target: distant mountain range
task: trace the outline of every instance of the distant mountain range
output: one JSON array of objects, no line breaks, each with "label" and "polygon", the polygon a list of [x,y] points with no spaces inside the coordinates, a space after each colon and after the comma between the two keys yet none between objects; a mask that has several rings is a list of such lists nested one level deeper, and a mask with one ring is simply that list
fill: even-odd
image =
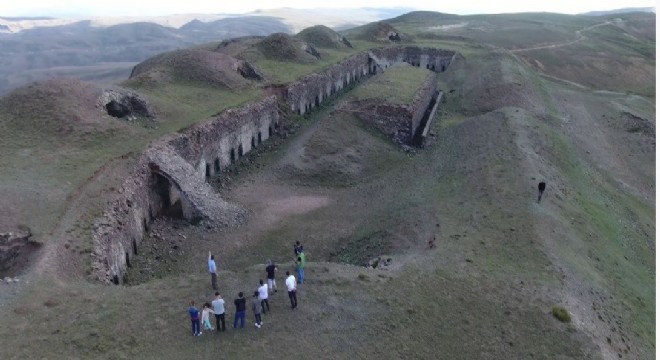
[{"label": "distant mountain range", "polygon": [[207,23],[230,18],[238,19],[246,17],[254,17],[258,16],[279,18],[284,23],[291,27],[293,31],[299,31],[306,27],[320,24],[339,29],[397,16],[415,9],[397,6],[396,8],[368,8],[346,9],[299,9],[287,8],[260,10],[243,14],[178,14],[163,16],[125,17],[84,17],[66,18],[44,17],[6,17],[0,16],[0,26],[7,32],[15,33],[36,28],[65,26],[85,21],[93,27],[106,27],[124,24],[147,22],[167,27],[180,28],[191,22],[197,22]]},{"label": "distant mountain range", "polygon": [[314,9],[284,9],[260,10],[245,14],[192,14],[150,17],[122,17],[65,19],[44,17],[0,17],[0,75],[0,94],[33,81],[62,76],[78,78],[99,83],[113,83],[127,78],[133,65],[150,57],[163,52],[226,39],[245,36],[265,36],[275,32],[296,33],[304,28],[320,24],[339,30],[397,16],[412,10],[408,8]]},{"label": "distant mountain range", "polygon": [[585,13],[579,15],[594,16],[599,16],[617,14],[621,13],[640,12],[648,12],[655,13],[656,11],[655,7],[635,7],[631,8],[624,8],[611,10],[601,11],[593,11]]}]

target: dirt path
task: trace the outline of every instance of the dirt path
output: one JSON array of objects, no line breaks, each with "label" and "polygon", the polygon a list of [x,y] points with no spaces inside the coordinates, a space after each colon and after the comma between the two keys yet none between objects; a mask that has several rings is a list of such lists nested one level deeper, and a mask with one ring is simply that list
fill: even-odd
[{"label": "dirt path", "polygon": [[508,50],[509,52],[514,53],[535,50],[555,48],[567,46],[572,45],[584,40],[587,37],[583,35],[583,32],[592,30],[592,29],[606,25],[611,24],[611,21],[607,21],[602,23],[597,24],[575,31],[576,39],[557,43],[523,48],[511,50]]}]

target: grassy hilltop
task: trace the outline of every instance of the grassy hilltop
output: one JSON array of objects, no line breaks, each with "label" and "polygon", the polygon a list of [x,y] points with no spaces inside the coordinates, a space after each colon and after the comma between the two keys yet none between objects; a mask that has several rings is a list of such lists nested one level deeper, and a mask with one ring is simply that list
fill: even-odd
[{"label": "grassy hilltop", "polygon": [[[164,54],[150,60],[122,85],[144,95],[157,111],[154,123],[122,121],[105,115],[93,102],[101,90],[85,83],[60,80],[32,85],[0,98],[0,194],[7,204],[0,212],[0,226],[29,226],[43,245],[30,268],[20,270],[20,284],[0,284],[0,358],[144,358],[177,359],[189,357],[367,359],[377,358],[476,359],[652,359],[655,351],[655,15],[636,13],[590,17],[553,14],[524,14],[461,16],[428,12],[414,12],[375,25],[353,28],[338,35],[320,27],[297,36],[279,35],[244,38]],[[359,83],[302,118],[288,114],[282,134],[211,181],[223,197],[251,210],[247,225],[219,232],[177,221],[156,221],[128,272],[131,286],[103,286],[87,280],[90,223],[116,192],[135,155],[152,140],[202,120],[219,111],[257,99],[273,85],[281,85],[367,48],[390,45],[372,36],[379,27],[402,34],[408,44],[459,51],[462,55],[437,79],[444,96],[440,116],[431,128],[431,143],[412,153],[404,152],[339,104],[364,90]],[[209,249],[219,256],[221,292],[228,304],[228,319],[233,321],[233,300],[238,291],[253,292],[269,257],[280,263],[280,275],[292,269],[291,248],[295,240],[302,241],[308,254],[307,282],[299,287],[299,310],[290,311],[282,275],[261,329],[254,329],[248,310],[246,330],[190,337],[186,303],[212,299],[205,258]],[[424,78],[416,69],[375,76],[363,85],[378,87],[379,98],[396,99]],[[248,61],[264,78],[260,80],[235,77],[234,61]],[[376,257],[392,259],[388,267],[372,269],[362,265]],[[540,180],[549,184],[541,203],[536,203],[536,185]],[[567,310],[571,320],[563,323],[552,314]]]}]

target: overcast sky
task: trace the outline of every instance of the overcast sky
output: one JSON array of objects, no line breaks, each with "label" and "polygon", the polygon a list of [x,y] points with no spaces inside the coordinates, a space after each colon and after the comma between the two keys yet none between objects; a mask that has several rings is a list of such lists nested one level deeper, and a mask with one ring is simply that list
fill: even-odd
[{"label": "overcast sky", "polygon": [[299,0],[246,0],[238,1],[216,0],[212,1],[202,0],[155,1],[135,0],[0,0],[0,16],[145,16],[198,13],[243,13],[261,9],[288,7],[299,8],[345,8],[368,7],[403,7],[457,14],[500,13],[541,11],[573,14],[595,10],[606,10],[629,7],[655,7],[655,0],[586,0],[555,0],[533,1],[507,0],[472,0],[452,1],[415,0],[403,1],[379,0],[321,1]]}]

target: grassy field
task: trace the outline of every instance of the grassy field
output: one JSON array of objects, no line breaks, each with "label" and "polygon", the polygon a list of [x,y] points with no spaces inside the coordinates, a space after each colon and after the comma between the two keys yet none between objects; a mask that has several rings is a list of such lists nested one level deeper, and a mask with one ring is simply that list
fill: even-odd
[{"label": "grassy field", "polygon": [[420,88],[427,76],[430,74],[428,70],[411,66],[406,64],[400,64],[389,69],[381,75],[369,79],[363,84],[356,88],[351,94],[351,98],[358,100],[378,99],[394,104],[407,105],[411,104],[415,95]]},{"label": "grassy field", "polygon": [[[644,66],[656,66],[641,46],[611,41],[617,52],[602,45],[614,29],[604,25],[584,34],[585,40],[561,47],[513,53],[509,50],[574,40],[576,31],[607,19],[546,14],[455,17],[428,15],[395,20],[395,27],[414,36],[415,44],[459,49],[464,56],[437,77],[444,94],[440,119],[433,124],[429,144],[409,154],[335,105],[360,94],[360,86],[338,96],[305,117],[288,119],[285,136],[271,140],[213,181],[222,196],[251,210],[246,225],[218,231],[179,222],[162,221],[154,225],[133,261],[130,275],[135,286],[107,287],[53,271],[26,275],[20,285],[0,284],[0,358],[144,358],[177,359],[190,357],[363,359],[382,358],[524,359],[652,359],[655,349],[655,134],[634,129],[655,128],[655,105],[646,98],[650,92],[616,93],[590,68],[574,78],[560,62],[584,63],[587,56],[625,58],[637,51]],[[255,99],[260,93],[256,86],[238,94],[194,84],[176,83],[144,92],[163,116],[155,128],[107,121],[82,138],[82,127],[72,125],[68,149],[53,137],[62,126],[44,121],[42,134],[24,131],[33,125],[3,119],[4,147],[2,183],[6,194],[28,194],[31,180],[53,200],[35,204],[52,211],[65,211],[61,200],[108,159],[142,147],[148,140],[198,121],[221,109]],[[208,301],[212,296],[205,262],[209,249],[218,255],[220,290],[228,305],[228,321],[234,320],[232,302],[238,291],[253,292],[269,258],[279,263],[279,292],[271,297],[272,313],[265,315],[262,329],[253,328],[249,310],[246,329],[192,338],[186,311],[189,300]],[[273,82],[285,82],[347,56],[350,52],[330,50],[315,64],[280,63],[255,55],[254,61]],[[299,293],[299,310],[291,311],[284,289],[284,271],[292,271],[292,245],[297,239],[304,243],[309,262]],[[107,198],[104,192],[123,172],[115,172],[112,179],[93,178],[74,206],[84,213]],[[72,212],[58,229],[85,234],[88,215]],[[65,260],[86,261],[85,245],[72,245]],[[374,257],[391,258],[389,266],[372,270],[361,266]],[[572,320],[564,323],[552,315],[555,308],[566,308]],[[645,42],[626,17],[619,28]],[[398,72],[385,73],[400,85],[416,83]],[[538,181],[549,184],[542,202],[536,203]],[[625,74],[634,64],[616,60],[612,66]],[[630,79],[636,90],[645,87],[647,79]],[[357,51],[374,44],[351,39]],[[491,32],[478,38],[478,25]],[[52,243],[65,242],[67,237],[53,236]],[[26,162],[45,166],[24,168]]]}]

